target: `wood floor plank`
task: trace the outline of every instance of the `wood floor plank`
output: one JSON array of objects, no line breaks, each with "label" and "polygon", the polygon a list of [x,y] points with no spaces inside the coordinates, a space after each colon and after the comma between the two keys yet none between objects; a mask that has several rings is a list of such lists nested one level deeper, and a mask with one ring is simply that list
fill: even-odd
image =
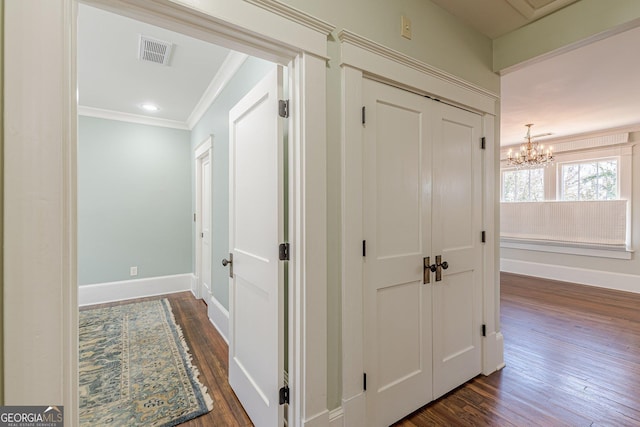
[{"label": "wood floor plank", "polygon": [[502,273],[501,278],[501,324],[503,333],[506,368],[487,377],[479,376],[440,399],[422,408],[395,425],[400,426],[586,426],[640,426],[640,295],[637,294]]},{"label": "wood floor plank", "polygon": [[[420,409],[394,425],[405,427],[448,426],[517,426],[588,427],[595,426],[640,427],[640,295],[503,273],[501,277],[501,324],[504,338],[506,368],[489,376],[480,375],[434,402]],[[200,379],[208,388],[215,407],[209,414],[185,423],[186,427],[233,426],[252,426],[251,422],[228,384],[228,346],[208,319],[206,306],[188,292],[165,295],[171,303],[177,323],[181,326],[195,363],[201,371]]]}]

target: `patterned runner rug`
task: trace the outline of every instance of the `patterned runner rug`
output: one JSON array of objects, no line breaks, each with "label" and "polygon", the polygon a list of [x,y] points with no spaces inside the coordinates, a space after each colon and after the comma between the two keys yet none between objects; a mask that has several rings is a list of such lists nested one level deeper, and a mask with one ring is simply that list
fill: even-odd
[{"label": "patterned runner rug", "polygon": [[173,426],[207,413],[212,409],[213,403],[205,387],[197,380],[198,370],[191,362],[191,357],[180,328],[176,323],[169,303],[166,299],[80,311],[79,345],[80,421],[82,426]]}]

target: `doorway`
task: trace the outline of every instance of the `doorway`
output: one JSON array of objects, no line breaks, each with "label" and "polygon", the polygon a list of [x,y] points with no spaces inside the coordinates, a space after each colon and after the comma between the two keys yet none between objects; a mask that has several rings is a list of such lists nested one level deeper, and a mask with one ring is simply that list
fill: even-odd
[{"label": "doorway", "polygon": [[[7,229],[16,231],[5,235],[5,253],[26,261],[5,272],[5,315],[17,320],[5,328],[5,381],[15,385],[4,394],[7,401],[31,402],[36,389],[43,401],[61,403],[71,424],[78,424],[78,369],[77,334],[78,322],[76,181],[77,109],[76,58],[77,0],[60,0],[53,2],[43,2],[35,9],[30,2],[13,2],[5,7],[5,22],[11,36],[5,39],[5,86],[17,89],[5,92],[5,103],[24,106],[5,118],[5,126],[12,126],[16,131],[5,135],[5,164],[21,165],[5,169],[5,178],[19,194],[14,203],[6,206],[5,218]],[[300,425],[312,419],[328,422],[326,375],[326,200],[318,195],[323,194],[326,182],[326,60],[327,36],[335,27],[306,15],[302,15],[279,3],[263,3],[201,2],[198,11],[183,2],[127,0],[116,2],[94,0],[89,3],[215,43],[224,43],[237,50],[291,66],[292,92],[290,96],[293,114],[289,141],[291,170],[290,207],[291,279],[289,296],[295,316],[290,324],[290,425]],[[40,52],[38,59],[49,63],[48,67],[33,66],[34,55],[24,55],[24,50]],[[42,227],[33,227],[36,203]],[[28,135],[47,135],[46,139],[30,139]],[[39,340],[24,337],[47,337]],[[314,340],[304,339],[311,334]],[[41,297],[34,301],[34,293]],[[43,359],[42,354],[53,355]]]},{"label": "doorway", "polygon": [[208,307],[212,295],[211,280],[212,276],[211,267],[212,263],[211,240],[211,207],[212,151],[212,141],[213,137],[210,136],[195,149],[195,169],[196,173],[195,182],[196,208],[195,218],[196,226],[196,231],[194,237],[196,243],[195,253],[196,257],[195,262],[196,283],[195,296],[203,300]]}]

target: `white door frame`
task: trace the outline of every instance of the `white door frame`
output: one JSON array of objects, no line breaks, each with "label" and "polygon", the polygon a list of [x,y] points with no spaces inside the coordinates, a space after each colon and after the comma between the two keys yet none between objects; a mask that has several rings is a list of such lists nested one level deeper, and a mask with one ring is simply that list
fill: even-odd
[{"label": "white door frame", "polygon": [[[46,402],[65,406],[66,425],[78,425],[78,350],[76,173],[77,117],[76,36],[77,0],[32,0],[5,3],[4,28],[5,107],[4,136],[5,157],[4,316],[12,321],[5,324],[4,343],[5,404],[22,405]],[[289,383],[291,390],[288,422],[294,426],[328,426],[327,393],[327,355],[326,146],[326,75],[327,37],[335,27],[279,2],[264,0],[235,1],[197,0],[91,0],[87,3],[246,53],[289,66],[291,118],[289,138],[290,168],[290,242],[291,246]],[[32,297],[35,291],[40,296],[35,302]],[[25,50],[37,54],[24,55]]]},{"label": "white door frame", "polygon": [[367,77],[420,94],[430,96],[481,114],[486,145],[483,164],[484,209],[482,223],[488,239],[483,248],[483,322],[486,326],[487,336],[482,338],[483,373],[487,375],[504,366],[503,355],[503,339],[499,324],[498,227],[498,210],[496,200],[499,166],[499,150],[494,149],[497,139],[495,133],[499,124],[497,95],[419,61],[346,30],[338,34],[341,45],[341,58],[343,91],[342,106],[343,125],[342,140],[342,346],[343,362],[342,380],[344,425],[366,427],[366,393],[363,389],[364,353],[363,331],[364,326],[363,295],[362,241],[367,237],[363,235],[363,146],[362,108],[363,104],[363,77]]},{"label": "white door frame", "polygon": [[[195,276],[196,274],[195,287],[191,289],[196,298],[205,299],[207,295],[202,295],[202,278],[200,277],[202,265],[202,240],[200,237],[203,227],[202,218],[202,196],[201,192],[202,178],[202,162],[204,158],[208,158],[212,167],[213,165],[213,134],[196,147],[194,151],[195,167],[195,198],[196,205],[195,209],[196,215],[194,240],[195,244]],[[211,301],[208,299],[205,301],[207,305],[211,304]],[[211,230],[211,223],[208,228]],[[212,241],[209,243],[212,245]]]}]

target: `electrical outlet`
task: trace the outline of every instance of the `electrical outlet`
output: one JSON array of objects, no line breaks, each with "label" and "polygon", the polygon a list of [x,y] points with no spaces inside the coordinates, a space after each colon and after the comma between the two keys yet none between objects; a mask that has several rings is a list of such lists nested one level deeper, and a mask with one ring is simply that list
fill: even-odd
[{"label": "electrical outlet", "polygon": [[133,266],[131,267],[130,268],[130,276],[137,276],[138,274],[138,268],[137,266]]},{"label": "electrical outlet", "polygon": [[402,15],[401,20],[401,36],[410,40],[412,37],[411,20],[407,17]]}]

